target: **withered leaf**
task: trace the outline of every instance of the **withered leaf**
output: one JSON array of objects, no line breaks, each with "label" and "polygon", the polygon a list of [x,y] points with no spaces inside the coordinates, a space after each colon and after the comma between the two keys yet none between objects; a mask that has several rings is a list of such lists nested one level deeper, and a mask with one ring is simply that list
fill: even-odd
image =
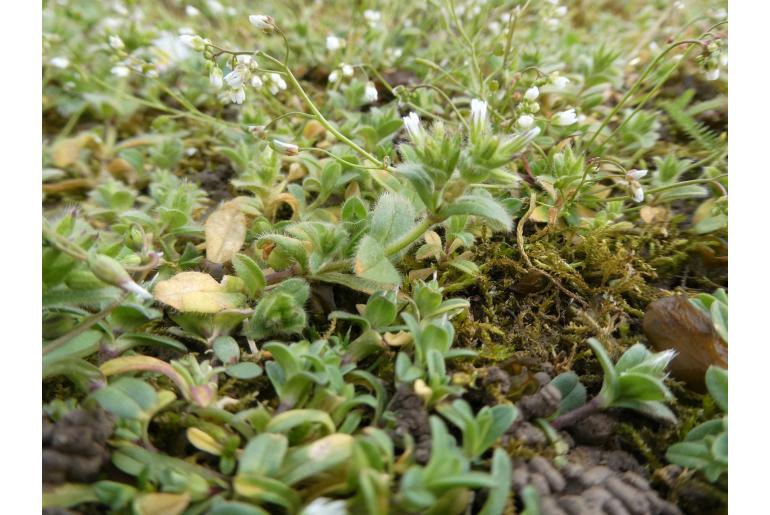
[{"label": "withered leaf", "polygon": [[233,200],[224,203],[208,217],[204,226],[206,241],[206,256],[210,262],[222,264],[228,262],[241,248],[245,242],[247,227],[245,214],[240,210],[238,201]]},{"label": "withered leaf", "polygon": [[243,298],[240,294],[226,292],[220,284],[214,278],[207,274],[198,272],[183,272],[167,280],[159,282],[154,288],[153,295],[159,301],[183,312],[213,313],[237,307]]}]

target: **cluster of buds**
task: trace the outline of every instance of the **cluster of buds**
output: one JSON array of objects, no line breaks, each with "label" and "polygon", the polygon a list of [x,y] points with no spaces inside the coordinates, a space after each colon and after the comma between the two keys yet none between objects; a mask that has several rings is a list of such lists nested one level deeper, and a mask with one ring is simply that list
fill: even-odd
[{"label": "cluster of buds", "polygon": [[[541,93],[540,88],[546,86],[550,86],[552,90],[560,91],[566,88],[570,82],[568,78],[559,74],[557,71],[547,76],[542,75],[532,82],[522,95],[522,99],[517,108],[518,116],[516,125],[522,129],[529,129],[535,124],[535,116],[540,110],[540,106],[538,99]],[[564,118],[560,118],[558,125],[569,125],[575,122],[570,120],[566,117],[567,111]],[[570,110],[574,115],[574,109]]]},{"label": "cluster of buds", "polygon": [[724,41],[719,38],[715,38],[706,44],[704,52],[695,58],[696,61],[705,72],[705,77],[709,80],[717,80],[720,76],[720,68],[727,65],[727,54]]},{"label": "cluster of buds", "polygon": [[547,27],[552,30],[556,30],[561,24],[561,19],[567,14],[568,10],[567,6],[563,6],[559,5],[559,0],[549,0],[545,6],[542,15],[543,16]]},{"label": "cluster of buds", "polygon": [[[287,84],[279,73],[272,72],[261,75],[258,73],[260,69],[254,55],[242,54],[234,55],[230,62],[231,71],[225,74],[214,59],[222,52],[215,52],[216,48],[210,41],[195,34],[183,34],[180,38],[183,43],[194,50],[202,53],[207,62],[210,83],[217,90],[221,90],[220,99],[224,102],[230,102],[241,105],[246,99],[246,87],[250,86],[256,89],[266,86],[271,94],[276,95],[281,91],[287,89]],[[271,16],[258,14],[249,16],[249,22],[255,27],[264,31],[270,31],[277,30],[274,20]]]},{"label": "cluster of buds", "polygon": [[129,53],[123,40],[119,35],[113,34],[109,34],[107,40],[107,45],[112,53],[113,58],[115,63],[110,70],[111,74],[121,78],[129,76],[133,72],[149,77],[158,77],[158,70],[155,64],[142,57],[140,53],[141,49],[133,52]]},{"label": "cluster of buds", "polygon": [[344,63],[340,63],[339,67],[331,72],[328,77],[329,82],[334,83],[338,82],[342,78],[349,78],[353,77],[354,73],[354,69],[351,65]]}]

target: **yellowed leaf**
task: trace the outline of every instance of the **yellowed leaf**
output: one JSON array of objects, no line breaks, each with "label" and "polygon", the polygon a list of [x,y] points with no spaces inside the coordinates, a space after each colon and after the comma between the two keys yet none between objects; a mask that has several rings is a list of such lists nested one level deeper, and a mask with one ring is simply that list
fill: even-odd
[{"label": "yellowed leaf", "polygon": [[229,201],[223,204],[208,217],[204,226],[206,241],[206,255],[208,261],[221,264],[228,262],[241,248],[245,241],[247,227],[246,218],[236,201]]},{"label": "yellowed leaf", "polygon": [[289,172],[286,180],[289,182],[293,182],[303,178],[308,174],[305,169],[300,163],[294,162],[289,167]]},{"label": "yellowed leaf", "polygon": [[304,138],[310,140],[314,140],[325,133],[326,130],[325,127],[315,120],[310,120],[305,126],[303,130],[303,134]]},{"label": "yellowed leaf", "polygon": [[649,224],[666,221],[667,216],[667,211],[665,207],[659,206],[653,206],[645,205],[640,210],[640,216],[645,223]]},{"label": "yellowed leaf", "polygon": [[442,243],[441,238],[435,231],[430,230],[425,233],[424,238],[426,244],[433,245],[441,247]]},{"label": "yellowed leaf", "polygon": [[298,214],[299,210],[299,204],[296,198],[292,195],[288,193],[281,193],[273,198],[269,205],[270,216],[274,217],[281,204],[284,203],[288,205],[292,210],[292,217],[294,217]]},{"label": "yellowed leaf", "polygon": [[56,142],[51,149],[51,154],[53,162],[57,167],[65,167],[77,161],[81,151],[90,143],[94,140],[93,135],[89,134],[84,134],[74,137],[62,139]]},{"label": "yellowed leaf", "polygon": [[182,494],[166,493],[149,493],[141,494],[134,502],[134,512],[140,515],[179,515],[189,506],[190,494],[186,492]]},{"label": "yellowed leaf", "polygon": [[410,281],[420,280],[424,280],[431,276],[434,272],[434,270],[431,266],[427,268],[419,269],[410,271],[408,275]]},{"label": "yellowed leaf", "polygon": [[395,347],[400,347],[408,344],[412,342],[412,337],[410,333],[405,331],[400,331],[397,333],[386,332],[383,336],[384,341],[390,346]]},{"label": "yellowed leaf", "polygon": [[191,444],[200,450],[217,456],[221,455],[223,450],[223,446],[207,433],[195,427],[189,427],[187,430],[187,437]]},{"label": "yellowed leaf", "polygon": [[167,280],[159,282],[153,290],[154,297],[159,301],[183,312],[212,313],[237,307],[242,299],[242,295],[234,293],[226,293],[223,288],[214,278],[207,274],[198,272],[183,272]]}]

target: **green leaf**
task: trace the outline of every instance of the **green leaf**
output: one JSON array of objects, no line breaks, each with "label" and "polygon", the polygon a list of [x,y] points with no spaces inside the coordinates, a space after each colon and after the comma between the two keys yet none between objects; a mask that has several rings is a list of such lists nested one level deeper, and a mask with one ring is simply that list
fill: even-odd
[{"label": "green leaf", "polygon": [[240,356],[240,348],[234,338],[227,336],[217,337],[212,346],[215,354],[220,361],[226,365],[237,363]]},{"label": "green leaf", "polygon": [[256,378],[262,374],[262,368],[254,362],[241,362],[236,364],[227,366],[225,370],[226,374],[237,379],[246,380]]},{"label": "green leaf", "polygon": [[42,360],[43,370],[60,360],[86,357],[97,351],[103,335],[102,331],[90,330],[82,333],[74,337],[59,347],[45,354]]},{"label": "green leaf", "polygon": [[347,199],[343,205],[341,214],[344,222],[355,222],[366,219],[368,213],[366,205],[360,197],[354,196]]},{"label": "green leaf", "polygon": [[505,450],[499,448],[494,451],[492,459],[491,470],[491,475],[495,485],[490,489],[485,503],[478,515],[501,515],[504,511],[510,494],[512,477],[512,464],[510,458]]},{"label": "green leaf", "polygon": [[371,215],[369,236],[377,241],[384,247],[397,240],[415,226],[415,211],[413,205],[405,198],[399,195],[387,192],[381,195]]},{"label": "green leaf", "polygon": [[270,476],[275,475],[279,470],[284,460],[288,447],[288,439],[283,434],[269,433],[263,433],[251,439],[244,449],[239,461],[238,474],[248,474]]},{"label": "green leaf", "polygon": [[365,317],[374,328],[386,327],[392,324],[396,318],[397,314],[397,307],[396,296],[394,292],[378,292],[370,297],[366,304]]},{"label": "green leaf", "polygon": [[603,397],[607,403],[611,403],[615,399],[618,388],[618,375],[612,361],[601,343],[595,338],[589,338],[587,342],[594,352],[599,361],[604,373],[603,385],[599,395]]},{"label": "green leaf", "polygon": [[723,412],[728,413],[728,372],[727,370],[711,365],[705,375],[705,381],[709,393]]},{"label": "green leaf", "polygon": [[659,401],[667,399],[671,397],[671,393],[661,380],[649,374],[635,373],[628,372],[621,375],[618,381],[618,387],[617,400]]},{"label": "green leaf", "polygon": [[292,429],[299,426],[310,423],[320,424],[329,433],[335,432],[335,425],[328,413],[319,410],[307,409],[299,409],[286,411],[273,417],[267,425],[264,431],[276,433],[287,433]]},{"label": "green leaf", "polygon": [[91,395],[105,410],[122,418],[144,420],[148,418],[150,413],[157,403],[157,395],[154,389],[146,383],[138,379],[127,377],[122,377],[105,387],[95,391]]},{"label": "green leaf", "polygon": [[264,276],[258,265],[250,258],[243,254],[236,254],[232,259],[232,263],[238,277],[242,279],[246,287],[246,290],[250,298],[255,298],[260,291],[264,290],[266,284]]},{"label": "green leaf", "polygon": [[357,276],[362,278],[371,280],[379,283],[393,285],[400,284],[401,279],[399,274],[393,265],[385,255],[383,246],[375,239],[368,235],[365,235],[359,244],[354,263],[354,271]]},{"label": "green leaf", "polygon": [[561,393],[561,401],[558,409],[554,417],[571,411],[585,404],[587,395],[585,387],[580,381],[576,373],[571,371],[561,374],[552,380],[551,384],[555,386]]},{"label": "green leaf", "polygon": [[223,501],[214,503],[207,513],[207,515],[269,515],[269,512],[255,505],[237,501]]},{"label": "green leaf", "polygon": [[714,419],[700,424],[691,430],[690,431],[685,438],[685,441],[689,441],[692,442],[702,440],[708,436],[716,436],[727,430],[723,419]]},{"label": "green leaf", "polygon": [[728,306],[721,302],[713,302],[710,308],[710,313],[714,327],[725,342],[728,342]]},{"label": "green leaf", "polygon": [[502,205],[489,196],[478,194],[468,194],[457,199],[441,210],[440,215],[445,218],[454,215],[472,215],[483,218],[495,228],[503,228],[506,232],[511,230],[513,225],[512,217]]}]

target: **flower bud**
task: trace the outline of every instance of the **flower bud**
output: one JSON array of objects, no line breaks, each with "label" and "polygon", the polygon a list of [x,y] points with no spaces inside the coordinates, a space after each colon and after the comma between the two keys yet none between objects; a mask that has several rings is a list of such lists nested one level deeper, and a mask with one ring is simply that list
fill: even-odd
[{"label": "flower bud", "polygon": [[378,98],[378,93],[376,88],[373,82],[369,81],[366,85],[364,93],[364,98],[366,102],[376,102]]},{"label": "flower bud", "polygon": [[534,123],[534,118],[530,115],[525,114],[520,116],[517,120],[517,125],[522,128],[525,129],[529,129]]},{"label": "flower bud", "polygon": [[231,88],[236,89],[242,87],[244,82],[244,74],[237,69],[232,71],[225,75],[223,79],[226,84]]},{"label": "flower bud", "polygon": [[296,144],[284,142],[277,139],[273,139],[270,143],[271,148],[283,154],[291,156],[297,155],[299,152],[299,148]]},{"label": "flower bud", "polygon": [[242,87],[238,87],[240,88],[231,89],[229,93],[229,97],[231,102],[237,104],[242,104],[245,99],[245,89]]},{"label": "flower bud", "polygon": [[250,15],[249,18],[250,23],[257,28],[263,30],[273,30],[275,26],[274,25],[274,21],[272,17],[265,15]]},{"label": "flower bud", "polygon": [[568,126],[578,122],[578,118],[574,108],[569,109],[556,113],[553,118],[553,124],[560,126]]},{"label": "flower bud", "polygon": [[214,66],[210,73],[209,79],[212,86],[217,89],[221,89],[223,85],[223,72],[218,66]]},{"label": "flower bud", "polygon": [[119,262],[113,258],[100,254],[91,254],[88,259],[88,266],[97,278],[107,283],[146,298],[152,298],[152,295],[135,283]]},{"label": "flower bud", "polygon": [[112,35],[110,36],[109,37],[109,45],[115,50],[121,50],[125,48],[125,45],[122,39],[117,35]]},{"label": "flower bud", "polygon": [[537,99],[539,95],[539,91],[538,87],[534,86],[532,86],[526,90],[525,95],[524,93],[524,98],[528,100],[533,101]]},{"label": "flower bud", "polygon": [[203,51],[205,48],[205,43],[204,39],[197,35],[191,34],[184,34],[179,36],[180,40],[186,45],[192,49],[196,51]]}]

